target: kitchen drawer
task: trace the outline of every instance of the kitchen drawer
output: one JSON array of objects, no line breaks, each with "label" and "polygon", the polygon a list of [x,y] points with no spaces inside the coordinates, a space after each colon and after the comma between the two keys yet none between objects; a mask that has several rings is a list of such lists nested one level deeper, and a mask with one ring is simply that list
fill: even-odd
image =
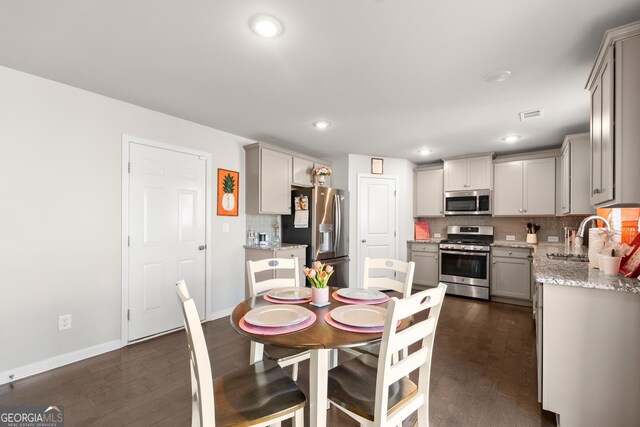
[{"label": "kitchen drawer", "polygon": [[427,252],[438,252],[439,246],[438,244],[434,243],[412,243],[411,246],[410,250],[412,251]]},{"label": "kitchen drawer", "polygon": [[497,247],[493,247],[492,250],[492,256],[496,257],[519,258],[529,258],[531,255],[531,249],[527,248],[517,248]]}]

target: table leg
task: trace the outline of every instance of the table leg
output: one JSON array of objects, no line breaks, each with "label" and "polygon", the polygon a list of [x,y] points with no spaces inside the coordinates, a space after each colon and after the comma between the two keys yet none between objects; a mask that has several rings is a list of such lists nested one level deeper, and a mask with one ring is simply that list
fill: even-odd
[{"label": "table leg", "polygon": [[326,425],[328,371],[329,365],[329,354],[331,350],[327,349],[312,349],[310,353],[310,400],[309,404],[310,408],[310,423],[311,427],[325,427]]},{"label": "table leg", "polygon": [[250,359],[249,363],[252,364],[262,361],[263,357],[264,348],[264,344],[252,341],[250,347]]}]

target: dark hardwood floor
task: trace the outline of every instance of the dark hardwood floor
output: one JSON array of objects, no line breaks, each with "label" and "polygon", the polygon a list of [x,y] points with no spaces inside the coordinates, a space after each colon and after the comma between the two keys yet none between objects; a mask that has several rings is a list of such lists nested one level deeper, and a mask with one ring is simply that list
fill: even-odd
[{"label": "dark hardwood floor", "polygon": [[[542,410],[537,400],[535,337],[530,308],[451,297],[446,297],[436,335],[430,386],[430,426],[555,426],[553,414]],[[0,405],[64,405],[66,426],[108,425],[113,426],[190,426],[190,391],[187,347],[184,332],[176,332],[41,374],[0,386]],[[222,375],[248,363],[250,343],[233,331],[228,317],[203,324],[215,375]],[[335,408],[330,408],[327,424],[333,426],[357,426],[355,422]],[[301,365],[299,384],[303,390],[308,391],[308,361]],[[405,427],[416,425],[415,416],[405,422]]]}]

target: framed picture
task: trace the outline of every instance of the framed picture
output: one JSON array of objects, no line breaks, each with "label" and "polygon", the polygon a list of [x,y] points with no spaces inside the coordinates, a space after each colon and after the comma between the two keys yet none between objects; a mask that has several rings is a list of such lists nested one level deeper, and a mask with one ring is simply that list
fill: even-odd
[{"label": "framed picture", "polygon": [[374,174],[383,174],[383,163],[384,159],[380,158],[372,158],[371,161],[371,173]]},{"label": "framed picture", "polygon": [[238,195],[239,189],[239,172],[223,169],[218,169],[217,180],[218,195],[217,198],[217,214],[220,216],[238,216],[238,211],[239,199]]}]

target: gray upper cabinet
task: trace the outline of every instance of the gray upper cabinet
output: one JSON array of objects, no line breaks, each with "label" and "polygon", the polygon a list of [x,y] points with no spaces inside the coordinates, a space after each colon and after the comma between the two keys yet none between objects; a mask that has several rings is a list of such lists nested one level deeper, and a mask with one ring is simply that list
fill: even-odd
[{"label": "gray upper cabinet", "polygon": [[589,189],[590,133],[581,133],[583,134],[568,135],[565,137],[562,148],[562,153],[559,164],[558,190],[559,192],[559,215],[586,215],[594,213],[594,209],[591,207],[590,200],[591,195]]},{"label": "gray upper cabinet", "polygon": [[591,95],[591,122],[590,201],[593,206],[598,207],[640,205],[640,169],[637,162],[640,157],[640,119],[640,41],[640,21],[635,23],[607,31],[602,43],[586,86]]},{"label": "gray upper cabinet", "polygon": [[[291,214],[291,187],[295,185],[299,187],[313,187],[311,171],[314,167],[322,165],[313,159],[306,156],[270,145],[259,142],[244,146],[245,154],[246,183],[245,188],[246,195],[245,210],[246,214],[282,214],[287,215]],[[326,187],[331,184],[327,179]]]},{"label": "gray upper cabinet", "polygon": [[265,147],[260,144],[253,144],[245,147],[246,181],[246,213],[253,214],[291,214],[291,190],[292,168],[292,155]]},{"label": "gray upper cabinet", "polygon": [[495,184],[493,212],[494,216],[519,216],[524,215],[531,216],[540,215],[551,216],[555,215],[555,190],[556,184],[555,177],[556,171],[555,158],[539,158],[495,163]]},{"label": "gray upper cabinet", "polygon": [[312,177],[311,172],[314,167],[314,161],[309,159],[300,157],[293,156],[293,160],[292,171],[292,184],[296,186],[305,187],[312,187],[313,185]]},{"label": "gray upper cabinet", "polygon": [[433,169],[424,169],[418,168],[414,170],[414,217],[443,216],[443,169],[441,165]]},{"label": "gray upper cabinet", "polygon": [[465,158],[447,159],[444,160],[444,191],[470,190],[491,189],[493,188],[492,182],[493,174],[492,160],[493,154]]}]

